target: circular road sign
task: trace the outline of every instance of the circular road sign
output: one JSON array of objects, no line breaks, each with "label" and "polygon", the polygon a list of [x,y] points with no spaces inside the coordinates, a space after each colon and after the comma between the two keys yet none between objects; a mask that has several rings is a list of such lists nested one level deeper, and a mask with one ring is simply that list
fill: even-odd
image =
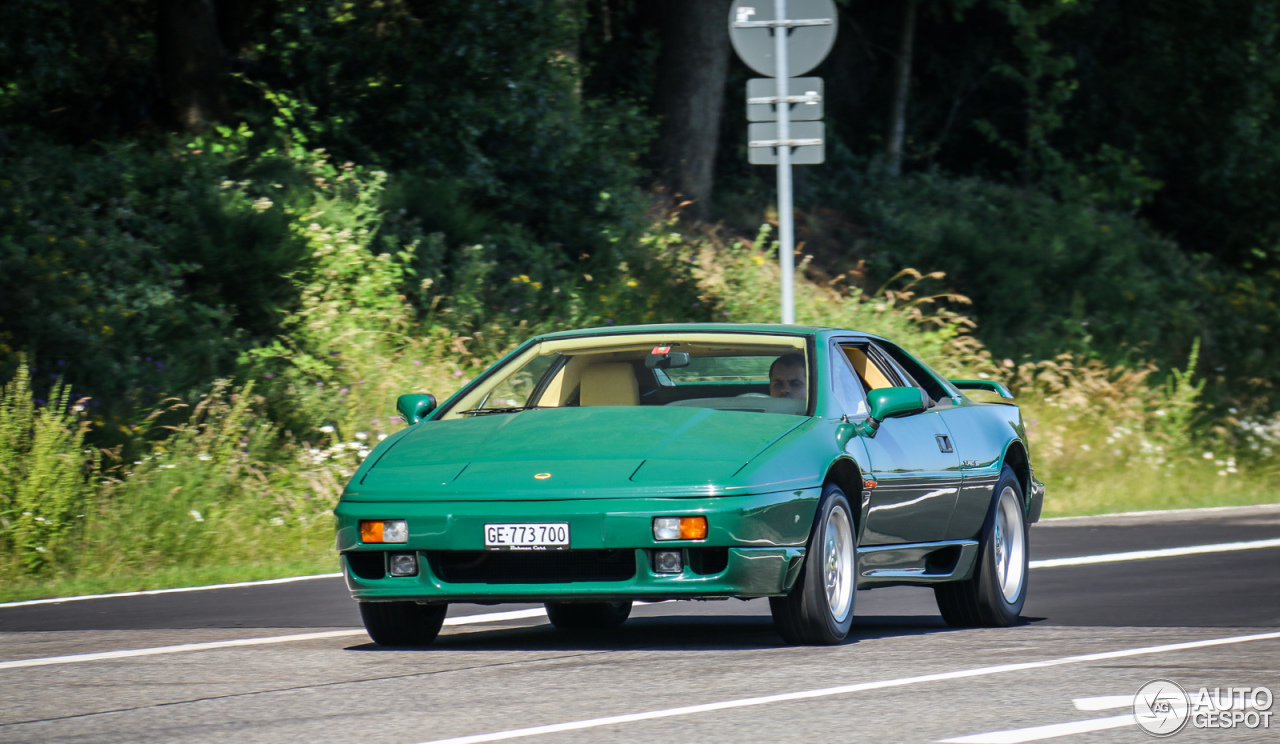
[{"label": "circular road sign", "polygon": [[[826,57],[833,45],[837,29],[837,12],[833,0],[786,0],[786,13],[790,21],[830,20],[829,25],[802,25],[790,28],[787,43],[788,55],[788,77],[803,75],[814,68]],[[731,7],[728,22],[731,41],[737,54],[753,71],[768,77],[776,77],[775,46],[772,28],[763,26],[737,27],[738,22],[756,23],[775,20],[773,0],[735,0]]]}]

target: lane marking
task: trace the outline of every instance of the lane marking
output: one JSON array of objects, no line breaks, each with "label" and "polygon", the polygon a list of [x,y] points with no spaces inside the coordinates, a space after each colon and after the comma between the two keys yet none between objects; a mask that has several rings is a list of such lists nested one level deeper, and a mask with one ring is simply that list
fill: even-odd
[{"label": "lane marking", "polygon": [[1094,719],[972,735],[941,740],[942,744],[1018,744],[1088,732],[1099,731],[1137,724],[1134,714],[1130,713],[1124,715]]},{"label": "lane marking", "polygon": [[53,604],[75,601],[154,595],[271,585],[330,578],[341,578],[343,573],[331,573],[281,578],[276,579],[174,588],[91,595],[83,595],[0,603],[0,608]]},{"label": "lane marking", "polygon": [[[140,649],[133,649],[6,661],[0,663],[0,670],[115,659],[261,645],[366,635],[365,629],[341,630],[196,643]],[[544,617],[546,613],[544,608],[488,613],[448,618],[444,622],[444,626],[452,626]]]},{"label": "lane marking", "polygon": [[1280,547],[1280,538],[1263,540],[1148,550],[1087,556],[1030,561],[1030,568],[1041,568],[1098,564],[1212,553]]},{"label": "lane marking", "polygon": [[1073,699],[1073,703],[1077,710],[1086,711],[1092,711],[1107,710],[1132,706],[1136,695],[1116,695],[1089,697]]},{"label": "lane marking", "polygon": [[969,669],[811,690],[732,700],[637,713],[612,716],[421,742],[420,744],[475,744],[557,733],[732,709],[819,698],[941,681],[947,681],[1113,659],[1212,647],[1264,640],[1280,639],[1280,631],[1268,633],[1203,640],[1065,657],[1040,661],[1017,663]]},{"label": "lane marking", "polygon": [[1153,517],[1168,516],[1172,517],[1205,515],[1209,516],[1228,515],[1233,513],[1246,514],[1257,512],[1263,513],[1280,510],[1280,503],[1266,503],[1262,504],[1156,510],[1148,510],[1113,513],[1042,518],[1035,524],[1052,523],[1062,523],[1071,521],[1104,520],[1115,518]]}]

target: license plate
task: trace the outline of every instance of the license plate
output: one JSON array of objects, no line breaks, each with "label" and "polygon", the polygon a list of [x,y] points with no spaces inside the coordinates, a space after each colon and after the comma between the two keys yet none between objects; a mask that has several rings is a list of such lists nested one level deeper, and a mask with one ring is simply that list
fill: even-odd
[{"label": "license plate", "polygon": [[565,523],[525,523],[523,524],[485,524],[484,529],[485,548],[491,550],[561,550],[569,548],[569,525]]}]

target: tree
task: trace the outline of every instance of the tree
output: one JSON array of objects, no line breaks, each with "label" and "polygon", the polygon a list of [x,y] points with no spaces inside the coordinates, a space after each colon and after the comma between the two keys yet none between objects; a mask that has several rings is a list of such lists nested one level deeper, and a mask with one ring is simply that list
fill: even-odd
[{"label": "tree", "polygon": [[886,139],[886,154],[888,171],[895,176],[900,174],[906,131],[906,114],[909,94],[916,20],[917,0],[902,0],[902,18],[898,51],[894,65],[894,80],[892,92],[891,114],[888,135]]},{"label": "tree", "polygon": [[659,138],[655,146],[655,160],[658,177],[672,192],[694,202],[686,214],[695,219],[707,217],[714,182],[714,166],[730,55],[727,21],[731,0],[662,0],[663,16],[660,27],[661,49],[659,56],[655,109],[660,118]]},{"label": "tree", "polygon": [[163,0],[160,7],[158,64],[168,99],[173,108],[178,127],[188,131],[199,131],[209,123],[226,119],[228,111],[226,88],[228,60],[219,32],[217,10],[213,0]]}]

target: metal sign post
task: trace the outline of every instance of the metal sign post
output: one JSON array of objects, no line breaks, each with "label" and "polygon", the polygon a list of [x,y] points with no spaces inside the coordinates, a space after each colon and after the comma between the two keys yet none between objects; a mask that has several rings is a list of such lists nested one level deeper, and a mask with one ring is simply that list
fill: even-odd
[{"label": "metal sign post", "polygon": [[[730,35],[734,48],[746,64],[759,73],[775,78],[774,96],[760,96],[762,79],[748,82],[748,120],[762,122],[749,125],[749,162],[754,163],[776,163],[779,225],[779,257],[781,272],[781,323],[795,323],[794,290],[794,217],[791,165],[795,164],[820,163],[824,160],[824,129],[821,120],[822,83],[820,78],[792,79],[791,75],[803,74],[818,64],[830,50],[836,33],[836,10],[832,0],[791,0],[791,9],[808,18],[792,19],[788,18],[788,0],[772,0],[772,8],[755,6],[755,0],[735,0],[730,10]],[[792,118],[803,121],[799,138],[792,138]],[[791,96],[791,84],[806,92],[799,96]],[[792,105],[802,108],[817,106],[813,111],[793,112]]]}]

